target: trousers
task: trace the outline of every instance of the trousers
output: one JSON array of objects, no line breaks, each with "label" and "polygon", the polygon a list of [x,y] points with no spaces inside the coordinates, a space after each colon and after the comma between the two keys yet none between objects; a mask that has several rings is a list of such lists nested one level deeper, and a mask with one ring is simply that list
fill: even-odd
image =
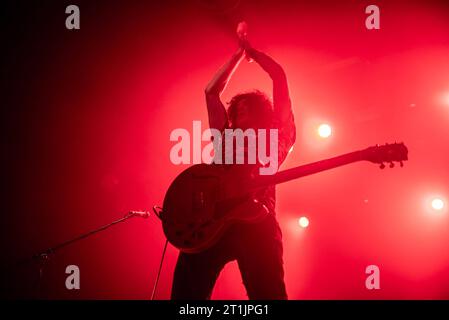
[{"label": "trousers", "polygon": [[252,300],[282,300],[287,299],[287,295],[284,280],[282,233],[274,214],[270,214],[258,223],[238,223],[231,225],[217,243],[211,247],[199,253],[188,253],[180,252],[176,264],[172,286],[171,299],[176,300],[203,300],[210,299],[215,283],[221,271],[227,263],[236,260],[246,289],[248,298]]}]

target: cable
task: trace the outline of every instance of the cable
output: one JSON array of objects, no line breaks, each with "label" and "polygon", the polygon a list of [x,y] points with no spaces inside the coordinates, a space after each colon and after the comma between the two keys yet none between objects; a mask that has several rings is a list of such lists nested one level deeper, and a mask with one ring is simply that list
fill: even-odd
[{"label": "cable", "polygon": [[156,291],[160,276],[163,263],[163,262],[165,255],[168,242],[168,239],[166,239],[166,240],[163,251],[159,268],[155,283],[153,289],[151,297],[151,300],[154,300],[155,295]]},{"label": "cable", "polygon": [[[151,296],[151,300],[154,300],[161,272],[164,259],[168,243],[168,239],[166,239],[160,263],[158,272]],[[161,220],[162,220],[161,213],[162,215],[163,211],[162,207],[156,205],[154,206],[153,207],[153,211],[156,216]]]}]

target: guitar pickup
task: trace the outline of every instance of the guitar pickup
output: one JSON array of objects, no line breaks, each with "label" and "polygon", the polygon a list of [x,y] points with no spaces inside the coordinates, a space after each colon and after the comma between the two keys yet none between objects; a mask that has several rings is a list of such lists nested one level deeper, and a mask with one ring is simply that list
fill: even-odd
[{"label": "guitar pickup", "polygon": [[195,210],[203,210],[205,207],[205,196],[203,191],[193,192],[193,203],[192,208]]}]

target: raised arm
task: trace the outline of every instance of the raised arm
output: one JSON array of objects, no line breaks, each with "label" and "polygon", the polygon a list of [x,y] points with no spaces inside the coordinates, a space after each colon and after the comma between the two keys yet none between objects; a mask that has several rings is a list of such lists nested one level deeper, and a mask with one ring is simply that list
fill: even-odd
[{"label": "raised arm", "polygon": [[259,51],[253,48],[246,44],[245,46],[246,54],[261,66],[263,70],[267,72],[271,78],[273,82],[273,100],[274,110],[279,116],[281,121],[287,121],[291,114],[291,103],[286,75],[283,69],[279,64],[266,54]]},{"label": "raised arm", "polygon": [[232,74],[242,59],[244,51],[241,47],[234,54],[228,62],[227,62],[221,67],[207,86],[205,90],[209,121],[210,128],[214,128],[221,131],[227,126],[227,117],[226,110],[220,99],[221,94],[225,88]]}]

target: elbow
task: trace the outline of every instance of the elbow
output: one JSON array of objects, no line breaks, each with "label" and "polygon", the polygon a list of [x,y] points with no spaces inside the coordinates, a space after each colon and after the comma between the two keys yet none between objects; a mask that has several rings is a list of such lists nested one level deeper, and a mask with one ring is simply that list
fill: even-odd
[{"label": "elbow", "polygon": [[219,96],[220,94],[219,89],[218,91],[215,87],[207,86],[205,89],[205,95],[206,97]]},{"label": "elbow", "polygon": [[212,87],[214,86],[208,85],[205,89],[204,91],[206,96],[207,96],[211,95],[216,94],[216,90]]},{"label": "elbow", "polygon": [[210,93],[212,90],[212,86],[210,83],[205,87],[204,91],[206,95]]},{"label": "elbow", "polygon": [[270,73],[270,77],[274,80],[286,81],[287,79],[287,78],[286,74],[284,70],[281,66],[277,64]]}]

